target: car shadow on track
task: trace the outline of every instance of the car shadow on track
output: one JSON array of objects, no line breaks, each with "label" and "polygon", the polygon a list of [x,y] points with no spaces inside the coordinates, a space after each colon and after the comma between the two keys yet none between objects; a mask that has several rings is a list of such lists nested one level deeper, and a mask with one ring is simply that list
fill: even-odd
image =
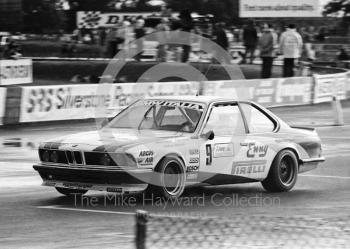
[{"label": "car shadow on track", "polygon": [[166,215],[176,212],[179,215],[201,216],[210,213],[216,212],[220,213],[219,210],[233,210],[245,212],[263,212],[288,206],[300,206],[307,205],[308,200],[315,198],[321,194],[316,191],[305,189],[298,189],[285,193],[269,193],[265,191],[257,184],[236,185],[207,187],[195,187],[187,189],[181,198],[175,200],[171,200],[152,194],[144,194],[120,195],[109,193],[92,192],[85,196],[80,196],[66,197],[62,196],[50,199],[40,201],[40,206],[58,206],[62,208],[94,210],[100,210],[114,212],[125,212],[132,213],[138,210],[145,210],[154,213],[158,213]]}]

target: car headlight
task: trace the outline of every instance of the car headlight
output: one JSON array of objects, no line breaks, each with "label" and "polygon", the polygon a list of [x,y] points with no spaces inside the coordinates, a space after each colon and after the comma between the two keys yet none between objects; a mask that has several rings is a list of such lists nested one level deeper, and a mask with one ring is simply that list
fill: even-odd
[{"label": "car headlight", "polygon": [[50,156],[49,151],[45,150],[42,155],[42,160],[45,162],[49,162],[50,160]]},{"label": "car headlight", "polygon": [[50,156],[51,162],[56,163],[58,163],[58,155],[57,151],[52,151],[54,152],[51,152]]}]

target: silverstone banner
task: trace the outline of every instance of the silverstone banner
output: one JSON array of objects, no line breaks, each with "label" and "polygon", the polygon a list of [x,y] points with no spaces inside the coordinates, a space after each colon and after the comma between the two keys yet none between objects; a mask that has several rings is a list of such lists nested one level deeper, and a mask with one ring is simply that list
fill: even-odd
[{"label": "silverstone banner", "polygon": [[6,90],[8,89],[1,87],[0,88],[0,125],[4,124],[3,123],[3,119],[5,115],[6,101]]},{"label": "silverstone banner", "polygon": [[[210,82],[203,82],[203,95],[212,95],[231,98],[244,99],[254,101],[266,107],[293,105],[300,105],[311,104],[312,102],[313,81],[311,77],[301,77],[297,78],[276,79],[254,80],[242,80],[232,81]],[[246,95],[244,96],[238,96],[240,95]]]},{"label": "silverstone banner", "polygon": [[320,0],[266,0],[262,1],[252,0],[240,0],[239,12],[241,18],[273,18],[280,17],[287,18],[294,17],[298,18],[305,17],[322,17],[322,13],[320,5]]},{"label": "silverstone banner", "polygon": [[347,99],[346,98],[347,93],[348,73],[340,73],[342,74],[314,75],[315,80],[314,95],[314,99],[313,103],[315,104],[319,103],[328,102],[332,101],[333,96],[336,96],[341,100]]},{"label": "silverstone banner", "polygon": [[32,60],[28,59],[22,59],[18,60],[0,60],[0,85],[5,85],[22,84],[33,83],[33,79]]},{"label": "silverstone banner", "polygon": [[199,83],[195,82],[183,82],[179,83],[142,83],[118,84],[108,85],[110,88],[108,92],[102,91],[99,84],[85,85],[36,86],[30,87],[23,87],[22,92],[20,112],[20,122],[33,122],[62,120],[73,120],[95,118],[98,109],[109,110],[109,116],[115,115],[121,110],[129,105],[134,101],[141,98],[164,95],[196,95],[199,90]]}]

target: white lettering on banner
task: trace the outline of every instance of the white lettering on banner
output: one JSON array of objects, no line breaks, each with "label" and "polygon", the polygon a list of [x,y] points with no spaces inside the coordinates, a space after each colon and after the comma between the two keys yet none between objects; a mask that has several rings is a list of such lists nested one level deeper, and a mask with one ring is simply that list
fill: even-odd
[{"label": "white lettering on banner", "polygon": [[240,0],[240,5],[239,7],[240,17],[243,18],[272,17],[321,17],[322,13],[319,0],[305,0],[301,1],[289,0],[266,0],[262,1],[250,0]]},{"label": "white lettering on banner", "polygon": [[341,74],[325,75],[315,75],[314,78],[315,78],[314,101],[315,104],[319,103],[328,102],[332,101],[332,97],[336,95],[340,100],[342,100],[346,99],[346,89],[347,77],[347,73],[339,73]]},{"label": "white lettering on banner", "polygon": [[[267,107],[286,105],[302,105],[311,103],[311,99],[313,83],[312,78],[302,77],[303,78],[279,79],[257,80],[239,80],[227,81],[207,82],[203,82],[203,95],[209,95],[222,97],[226,97],[232,99],[249,100],[254,101]],[[237,93],[243,93],[247,96],[237,96]]]},{"label": "white lettering on banner", "polygon": [[141,16],[145,18],[154,14],[150,12],[148,13],[131,12],[129,13],[103,13],[96,11],[91,11],[83,12],[85,11],[80,11],[78,12],[77,13],[77,24],[78,28],[81,28],[94,29],[102,27],[114,27],[114,26],[122,21],[129,20]]},{"label": "white lettering on banner", "polygon": [[141,83],[119,84],[109,85],[107,89],[103,89],[103,85],[94,84],[84,85],[41,86],[29,87],[23,87],[22,92],[20,122],[28,122],[79,119],[95,118],[97,110],[103,109],[109,112],[108,115],[113,116],[136,100],[145,97],[154,96],[172,93],[172,95],[195,95],[198,91],[199,87],[199,83],[191,82],[184,82],[180,83]]},{"label": "white lettering on banner", "polygon": [[5,115],[6,98],[7,89],[5,88],[0,88],[0,125],[4,124],[3,123],[3,119]]},{"label": "white lettering on banner", "polygon": [[276,86],[276,104],[291,104],[295,105],[300,104],[310,104],[312,100],[311,101],[312,89],[312,84],[313,86],[312,78],[308,77],[303,77],[299,78],[293,78],[279,79]]},{"label": "white lettering on banner", "polygon": [[23,59],[19,60],[0,60],[0,85],[25,84],[33,82],[32,63],[33,62],[29,59]]}]

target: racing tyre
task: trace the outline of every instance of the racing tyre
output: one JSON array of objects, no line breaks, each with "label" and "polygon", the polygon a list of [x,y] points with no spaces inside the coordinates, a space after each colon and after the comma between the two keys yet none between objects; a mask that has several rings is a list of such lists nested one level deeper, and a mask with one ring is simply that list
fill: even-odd
[{"label": "racing tyre", "polygon": [[83,195],[87,193],[89,191],[85,190],[80,190],[74,189],[62,188],[56,187],[56,189],[59,193],[70,197],[76,195]]},{"label": "racing tyre", "polygon": [[160,162],[155,171],[154,176],[152,180],[153,185],[149,185],[148,189],[146,190],[148,195],[153,194],[151,195],[162,196],[168,199],[174,199],[178,198],[183,194],[185,187],[186,176],[185,172],[185,168],[181,160],[176,157],[167,157]]},{"label": "racing tyre", "polygon": [[262,186],[268,191],[273,192],[285,192],[289,191],[293,188],[296,183],[298,174],[298,161],[295,154],[291,151],[285,150],[278,153],[271,166],[271,168],[267,178],[262,182]]}]

